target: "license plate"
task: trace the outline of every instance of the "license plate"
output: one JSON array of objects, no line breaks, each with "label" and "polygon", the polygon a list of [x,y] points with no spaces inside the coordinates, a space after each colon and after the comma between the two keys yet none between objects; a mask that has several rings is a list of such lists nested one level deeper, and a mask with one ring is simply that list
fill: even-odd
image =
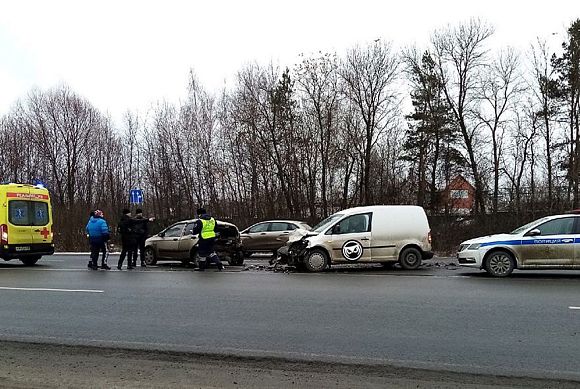
[{"label": "license plate", "polygon": [[19,246],[15,247],[15,250],[18,251],[30,251],[30,246]]}]

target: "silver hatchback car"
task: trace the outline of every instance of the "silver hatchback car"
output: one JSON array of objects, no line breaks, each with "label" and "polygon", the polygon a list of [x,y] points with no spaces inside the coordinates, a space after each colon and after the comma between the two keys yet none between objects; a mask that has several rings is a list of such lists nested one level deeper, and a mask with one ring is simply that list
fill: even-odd
[{"label": "silver hatchback car", "polygon": [[[185,264],[190,263],[196,263],[196,259],[197,247],[199,239],[198,235],[193,235],[193,229],[196,219],[178,222],[168,227],[159,233],[147,239],[145,243],[145,261],[147,265],[153,265],[160,261],[180,261]],[[217,235],[215,246],[215,251],[222,260],[227,260],[230,265],[242,265],[244,260],[241,245],[240,235],[237,227],[233,224],[221,221],[216,221],[216,226],[215,230]]]},{"label": "silver hatchback car", "polygon": [[270,220],[254,224],[241,232],[241,237],[243,245],[243,249],[246,256],[250,255],[257,252],[270,252],[276,255],[278,249],[284,246],[287,242],[291,233],[298,229],[307,230],[311,230],[310,226],[304,222],[291,220]]}]

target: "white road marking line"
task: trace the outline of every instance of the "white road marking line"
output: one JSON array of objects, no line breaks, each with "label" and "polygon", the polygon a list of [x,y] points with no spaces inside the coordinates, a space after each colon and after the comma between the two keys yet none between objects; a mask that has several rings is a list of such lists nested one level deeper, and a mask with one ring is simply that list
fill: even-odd
[{"label": "white road marking line", "polygon": [[94,290],[72,289],[68,289],[46,288],[35,288],[15,287],[0,287],[0,290],[6,290],[29,291],[37,291],[60,292],[71,292],[94,293],[104,293],[104,291],[102,290]]},{"label": "white road marking line", "polygon": [[574,306],[569,306],[568,308],[571,310],[580,310],[580,307]]}]

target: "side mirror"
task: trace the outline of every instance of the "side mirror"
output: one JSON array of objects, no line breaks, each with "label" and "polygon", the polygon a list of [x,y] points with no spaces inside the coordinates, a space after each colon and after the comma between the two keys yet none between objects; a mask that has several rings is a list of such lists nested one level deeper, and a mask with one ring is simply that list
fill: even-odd
[{"label": "side mirror", "polygon": [[525,235],[530,236],[537,236],[541,235],[541,231],[538,229],[534,229],[530,231]]},{"label": "side mirror", "polygon": [[332,230],[332,234],[340,234],[341,230],[340,225],[338,224],[334,226],[333,226]]},{"label": "side mirror", "polygon": [[165,235],[165,233],[163,232],[161,232],[159,233],[158,234],[159,237],[164,237]]}]

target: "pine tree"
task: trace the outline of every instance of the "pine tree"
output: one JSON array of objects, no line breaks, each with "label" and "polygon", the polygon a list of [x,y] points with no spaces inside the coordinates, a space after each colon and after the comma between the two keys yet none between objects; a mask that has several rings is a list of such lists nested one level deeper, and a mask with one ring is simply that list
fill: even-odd
[{"label": "pine tree", "polygon": [[[404,145],[406,152],[404,158],[416,164],[417,196],[417,204],[423,206],[426,200],[427,189],[430,193],[429,204],[432,213],[436,212],[437,204],[437,189],[442,177],[447,184],[453,171],[459,166],[464,166],[465,162],[461,154],[456,148],[458,129],[454,122],[451,110],[444,95],[442,82],[429,52],[425,52],[420,61],[410,61],[409,71],[413,85],[411,95],[414,112],[407,116],[409,127],[407,133],[407,139]],[[429,180],[427,188],[427,175]]]},{"label": "pine tree", "polygon": [[567,107],[565,111],[569,127],[569,156],[567,165],[568,173],[568,177],[573,197],[573,207],[578,208],[580,201],[579,195],[580,173],[580,19],[576,19],[571,25],[568,30],[568,40],[562,43],[563,53],[560,57],[554,55],[552,59],[552,63],[558,75],[559,95],[560,99]]}]

